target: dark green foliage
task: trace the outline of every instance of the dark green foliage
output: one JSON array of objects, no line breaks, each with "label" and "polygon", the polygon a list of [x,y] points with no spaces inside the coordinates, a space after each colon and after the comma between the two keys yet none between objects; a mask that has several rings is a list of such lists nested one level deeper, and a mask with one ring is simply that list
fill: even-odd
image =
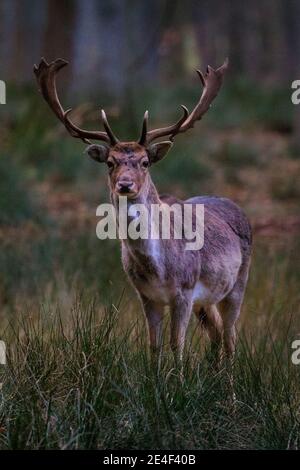
[{"label": "dark green foliage", "polygon": [[293,110],[290,104],[290,92],[289,88],[264,87],[260,86],[256,83],[244,78],[230,82],[229,79],[218,97],[209,115],[208,120],[221,127],[229,127],[242,126],[253,127],[258,126],[279,131],[290,131],[292,126],[292,114]]},{"label": "dark green foliage", "polygon": [[12,302],[17,293],[27,296],[42,295],[49,281],[54,289],[66,289],[77,288],[88,293],[103,289],[107,294],[106,298],[110,298],[114,291],[111,281],[118,288],[121,280],[125,281],[121,271],[119,247],[116,241],[99,241],[94,234],[76,233],[64,239],[53,236],[44,236],[32,243],[32,239],[24,240],[20,237],[20,242],[16,244],[7,243],[4,249],[0,251],[0,265],[1,287],[7,301]]},{"label": "dark green foliage", "polygon": [[260,156],[256,148],[250,144],[246,145],[241,143],[233,143],[226,141],[220,147],[212,156],[218,162],[225,166],[229,166],[231,168],[235,167],[240,168],[250,166],[255,166],[259,163],[259,158]]},{"label": "dark green foliage", "polygon": [[168,191],[171,185],[181,187],[186,193],[191,192],[195,194],[203,192],[203,185],[208,186],[212,171],[208,164],[204,155],[202,142],[198,139],[191,138],[190,140],[184,139],[175,143],[173,147],[164,159],[152,169],[153,178],[158,187],[161,192]]},{"label": "dark green foliage", "polygon": [[33,196],[30,192],[29,186],[30,184],[26,176],[25,170],[14,162],[9,155],[0,155],[0,225],[3,224],[14,225],[28,220],[37,218],[40,210],[37,203],[35,204]]}]

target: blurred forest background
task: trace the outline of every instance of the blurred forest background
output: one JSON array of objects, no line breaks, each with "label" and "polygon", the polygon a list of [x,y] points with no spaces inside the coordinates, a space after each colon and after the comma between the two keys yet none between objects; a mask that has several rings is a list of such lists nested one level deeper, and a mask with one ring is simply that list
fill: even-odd
[{"label": "blurred forest background", "polygon": [[[219,425],[217,435],[221,437],[223,427],[236,425],[236,440],[225,445],[246,448],[257,437],[257,447],[288,446],[290,429],[299,430],[299,418],[287,413],[280,390],[286,389],[293,398],[292,411],[299,405],[295,375],[273,392],[269,375],[261,389],[262,400],[272,393],[281,397],[276,406],[270,408],[263,402],[257,405],[257,391],[266,350],[259,347],[267,332],[277,341],[292,317],[289,340],[299,333],[300,135],[300,108],[291,103],[291,82],[300,78],[300,2],[296,0],[186,0],[0,0],[0,79],[7,83],[7,105],[0,105],[0,332],[20,316],[54,318],[59,309],[63,319],[69,318],[77,301],[93,302],[93,308],[101,317],[104,305],[110,305],[119,313],[117,325],[124,330],[141,316],[138,302],[121,268],[119,242],[109,240],[100,242],[96,237],[96,207],[109,199],[106,183],[106,168],[83,155],[84,145],[69,136],[38,93],[32,66],[43,56],[49,61],[59,57],[67,59],[71,64],[59,74],[58,89],[64,108],[74,108],[72,119],[81,127],[100,129],[100,108],[104,108],[114,131],[122,140],[134,140],[139,135],[144,111],[149,110],[151,127],[166,125],[178,118],[181,102],[192,110],[202,91],[195,69],[205,70],[207,64],[217,68],[229,56],[230,65],[222,90],[204,119],[185,135],[179,135],[168,157],[151,170],[159,191],[173,193],[183,198],[199,194],[211,194],[229,197],[242,206],[250,219],[254,230],[254,253],[249,285],[240,325],[245,334],[254,335],[254,342],[249,348],[249,378],[254,374],[253,395],[242,398],[248,407],[241,411],[241,420],[233,423],[231,415]],[[110,446],[115,438],[122,447],[144,437],[149,446],[164,445],[156,431],[151,431],[152,421],[159,427],[154,408],[148,422],[136,420],[138,432],[131,434],[127,413],[122,423],[118,417],[120,401],[108,384],[105,413],[113,426],[101,445]],[[33,402],[29,391],[27,403],[21,384],[18,392],[12,392],[12,402],[17,399],[18,407],[3,411],[20,425],[1,428],[1,405],[0,410],[0,447],[39,447],[39,439],[32,430],[33,412],[23,419]],[[181,438],[165,419],[172,446],[201,445],[189,440],[198,435],[194,429]],[[72,447],[75,441],[64,431],[60,437],[52,435],[53,446]],[[251,408],[267,420],[261,425],[254,416],[250,429],[244,422]],[[272,377],[277,376],[279,364],[275,361],[272,348],[268,342],[270,362],[274,359]],[[59,391],[58,406],[64,423],[64,391]],[[214,433],[207,444],[205,431],[202,446],[218,447]],[[20,380],[33,387],[30,377],[39,358],[26,377],[22,372]],[[122,404],[130,415],[132,403],[126,403],[125,391]],[[43,416],[45,391],[38,414]],[[148,396],[143,406],[156,401]],[[284,339],[281,344],[283,349],[291,344]],[[78,436],[85,436],[85,431],[79,426]],[[240,386],[249,390],[250,380]],[[78,438],[77,445],[90,446]],[[197,394],[195,411],[201,401]],[[122,309],[117,306],[122,295]],[[262,364],[258,372],[255,364]],[[222,415],[217,407],[216,416]]]}]

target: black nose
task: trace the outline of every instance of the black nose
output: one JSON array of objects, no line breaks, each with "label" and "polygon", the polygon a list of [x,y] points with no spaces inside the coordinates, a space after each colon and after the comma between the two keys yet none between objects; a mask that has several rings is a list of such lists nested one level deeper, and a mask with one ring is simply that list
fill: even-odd
[{"label": "black nose", "polygon": [[130,191],[133,186],[133,182],[127,181],[118,181],[117,184],[117,190],[122,193],[126,193]]}]

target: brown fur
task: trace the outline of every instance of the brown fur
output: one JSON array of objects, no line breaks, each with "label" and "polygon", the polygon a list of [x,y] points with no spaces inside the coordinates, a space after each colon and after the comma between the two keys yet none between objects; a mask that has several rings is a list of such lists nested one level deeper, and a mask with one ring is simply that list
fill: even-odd
[{"label": "brown fur", "polygon": [[171,346],[176,356],[181,360],[186,331],[192,311],[198,316],[201,323],[205,326],[212,341],[220,346],[223,335],[225,352],[232,356],[235,346],[235,323],[239,316],[247,281],[251,250],[251,230],[248,220],[240,208],[230,200],[223,198],[203,196],[181,201],[172,196],[165,196],[160,198],[148,172],[141,164],[147,158],[151,164],[151,157],[148,150],[137,144],[131,143],[119,144],[109,151],[108,160],[113,160],[113,166],[110,170],[109,182],[113,204],[117,207],[119,193],[117,189],[118,182],[125,179],[133,183],[133,193],[127,195],[136,203],[144,203],[150,209],[150,204],[173,203],[205,204],[204,247],[198,251],[185,251],[185,240],[156,240],[154,246],[152,240],[122,240],[122,260],[124,268],[140,297],[148,323],[151,351],[158,350],[160,341],[162,316],[166,304],[171,308]]}]

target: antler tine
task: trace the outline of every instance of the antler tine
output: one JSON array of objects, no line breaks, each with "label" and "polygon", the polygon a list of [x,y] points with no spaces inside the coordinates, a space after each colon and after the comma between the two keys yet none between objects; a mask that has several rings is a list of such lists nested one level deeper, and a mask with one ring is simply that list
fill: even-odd
[{"label": "antler tine", "polygon": [[69,115],[71,109],[64,111],[57,94],[56,83],[56,76],[59,70],[69,63],[63,59],[58,59],[49,63],[43,58],[42,58],[39,65],[34,65],[34,70],[40,90],[45,100],[58,118],[64,125],[71,136],[82,139],[85,143],[90,143],[89,139],[96,140],[101,140],[110,143],[110,138],[106,132],[85,130],[80,128],[71,122]]},{"label": "antler tine", "polygon": [[105,111],[102,108],[101,112],[101,116],[104,127],[112,145],[114,145],[118,143],[119,141],[115,135],[114,134],[108,122]]},{"label": "antler tine", "polygon": [[211,106],[212,101],[214,100],[218,93],[222,85],[223,79],[224,74],[228,67],[229,62],[227,58],[223,65],[216,70],[209,66],[208,66],[205,76],[199,69],[197,72],[204,88],[201,96],[199,101],[189,116],[187,120],[183,123],[178,132],[181,133],[193,127],[195,122],[202,119],[203,115],[208,111]]},{"label": "antler tine", "polygon": [[142,130],[140,138],[138,142],[140,145],[144,145],[146,143],[147,135],[148,123],[148,119],[149,115],[148,110],[147,110],[144,115],[143,121]]},{"label": "antler tine", "polygon": [[[210,107],[212,102],[217,95],[222,85],[224,74],[228,66],[228,59],[226,59],[223,65],[216,70],[209,66],[208,66],[205,76],[199,69],[197,72],[204,88],[199,101],[193,110],[190,114],[185,106],[181,105],[183,109],[184,113],[181,119],[175,125],[146,132],[145,142],[149,143],[156,139],[167,135],[172,140],[177,134],[182,133],[193,127],[196,121],[201,120],[202,116],[207,112]],[[143,133],[144,131],[144,124],[143,125]]]},{"label": "antler tine", "polygon": [[189,112],[187,108],[183,105],[181,105],[182,110],[183,108],[183,113],[180,119],[173,125],[163,128],[156,129],[151,131],[147,132],[146,139],[147,144],[151,143],[154,140],[161,137],[166,136],[170,136],[171,139],[173,139],[173,136],[177,134],[182,124],[185,122],[189,115]]}]

